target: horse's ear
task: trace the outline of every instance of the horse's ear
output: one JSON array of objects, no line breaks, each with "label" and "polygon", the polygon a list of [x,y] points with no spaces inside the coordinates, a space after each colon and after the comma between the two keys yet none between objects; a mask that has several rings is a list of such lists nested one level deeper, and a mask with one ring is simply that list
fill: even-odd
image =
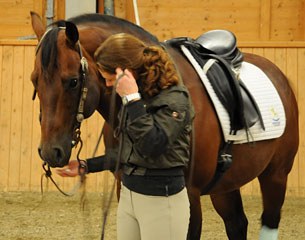
[{"label": "horse's ear", "polygon": [[79,35],[78,30],[76,26],[76,25],[71,22],[68,22],[67,20],[66,25],[66,35],[68,40],[70,44],[72,44],[73,47],[79,39]]},{"label": "horse's ear", "polygon": [[40,16],[35,12],[31,11],[30,13],[31,15],[31,19],[32,27],[38,39],[39,42],[41,38],[42,37],[46,30],[46,29],[44,25]]}]

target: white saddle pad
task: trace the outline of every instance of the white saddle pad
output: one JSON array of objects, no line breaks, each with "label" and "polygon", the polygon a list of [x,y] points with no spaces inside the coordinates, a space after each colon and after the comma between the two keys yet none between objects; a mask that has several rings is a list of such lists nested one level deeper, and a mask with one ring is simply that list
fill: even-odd
[{"label": "white saddle pad", "polygon": [[244,61],[240,70],[240,77],[243,82],[251,93],[255,100],[260,110],[265,128],[265,132],[262,128],[260,123],[258,122],[250,128],[250,135],[248,139],[245,129],[238,131],[236,135],[230,135],[230,117],[218,98],[209,81],[205,73],[186,47],[181,46],[182,51],[192,64],[196,70],[209,94],[215,107],[222,129],[225,141],[234,141],[234,144],[271,139],[276,138],[281,136],[285,130],[286,120],[284,108],[281,100],[273,84],[263,71],[254,65]]}]

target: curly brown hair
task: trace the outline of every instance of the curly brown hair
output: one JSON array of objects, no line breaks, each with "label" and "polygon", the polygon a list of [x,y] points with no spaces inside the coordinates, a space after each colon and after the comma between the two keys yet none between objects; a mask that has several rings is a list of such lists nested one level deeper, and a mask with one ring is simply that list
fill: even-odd
[{"label": "curly brown hair", "polygon": [[148,46],[139,39],[131,35],[124,33],[120,33],[111,36],[103,42],[95,52],[95,59],[99,68],[114,75],[116,67],[118,67],[131,70],[134,74],[142,93],[149,96],[153,96],[157,94],[162,90],[179,83],[179,76],[174,64],[165,50],[160,46]]}]

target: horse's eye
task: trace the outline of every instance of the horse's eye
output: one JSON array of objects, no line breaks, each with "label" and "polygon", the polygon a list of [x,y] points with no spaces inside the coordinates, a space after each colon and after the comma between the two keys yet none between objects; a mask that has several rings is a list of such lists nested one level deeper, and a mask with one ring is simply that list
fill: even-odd
[{"label": "horse's eye", "polygon": [[74,78],[70,80],[69,84],[69,88],[72,89],[76,88],[78,85],[78,79]]}]

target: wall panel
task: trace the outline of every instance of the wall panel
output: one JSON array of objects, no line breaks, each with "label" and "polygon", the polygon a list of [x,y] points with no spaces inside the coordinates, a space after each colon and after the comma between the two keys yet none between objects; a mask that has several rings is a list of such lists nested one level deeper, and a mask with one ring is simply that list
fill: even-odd
[{"label": "wall panel", "polygon": [[[305,40],[305,5],[304,0],[245,0],[241,1],[235,0],[220,0],[216,1],[206,0],[167,0],[169,1],[157,0],[150,1],[142,0],[138,0],[138,7],[139,15],[142,26],[158,36],[161,41],[172,37],[185,36],[196,37],[207,30],[223,28],[235,32],[239,39],[246,41],[268,40],[277,41],[301,41]],[[46,1],[24,0],[10,0],[6,1],[0,1],[0,38],[17,38],[23,36],[28,36],[33,34],[30,22],[30,11],[35,11],[41,15],[45,22]],[[132,1],[128,0],[115,0],[115,14],[120,17],[130,16],[130,12],[126,13],[126,9],[132,9],[127,5]],[[65,18],[65,0],[54,0],[55,20]]]},{"label": "wall panel", "polygon": [[[21,117],[22,121],[21,132],[21,145],[20,150],[21,158],[20,156],[19,179],[19,190],[25,191],[30,189],[31,179],[31,165],[33,156],[32,153],[33,150],[32,145],[33,123],[33,119],[37,120],[37,115],[33,117],[34,109],[34,102],[29,100],[32,98],[33,91],[33,87],[30,81],[29,82],[29,77],[33,68],[33,61],[35,53],[35,46],[24,46],[24,56],[23,60],[24,64],[24,70],[22,82],[22,97],[22,101],[21,110],[22,114]],[[37,151],[34,153],[37,154]]]},{"label": "wall panel", "polygon": [[11,115],[12,93],[12,84],[13,62],[13,46],[2,46],[2,54],[1,58],[2,58],[1,74],[2,78],[1,85],[1,108],[0,131],[1,135],[0,142],[0,154],[1,158],[0,165],[0,172],[1,180],[0,182],[1,186],[4,190],[8,190],[9,174],[9,168],[11,141]]},{"label": "wall panel", "polygon": [[[149,1],[143,0],[138,0],[138,9],[141,26],[148,30],[163,40],[174,37],[187,36],[195,38],[204,32],[213,29],[225,29],[233,31],[241,41],[305,41],[305,0],[245,0],[241,1],[235,0],[220,0],[216,1],[206,0],[194,0],[190,1],[184,0],[170,0],[166,1],[160,0]],[[115,12],[117,16],[125,18],[130,13],[126,13],[126,3],[131,0],[115,0]]]},{"label": "wall panel", "polygon": [[305,0],[289,0],[291,1],[283,0],[271,0],[271,8],[272,10],[270,16],[270,40],[275,40],[275,41],[284,39],[293,41],[294,40],[304,40],[304,18]]},{"label": "wall panel", "polygon": [[[34,34],[31,26],[30,11],[34,11],[41,15],[45,23],[46,3],[48,2],[45,0],[8,0],[6,1],[0,1],[0,39],[13,39],[23,37],[29,37]],[[65,0],[54,0],[54,20],[59,19],[65,18]]]},{"label": "wall panel", "polygon": [[305,61],[305,49],[300,49],[298,52],[297,56],[298,60],[298,69],[297,73],[298,79],[298,91],[299,111],[299,115],[300,137],[299,158],[299,167],[298,169],[300,177],[299,180],[299,187],[300,195],[305,196],[305,180],[304,176],[305,170],[305,120],[305,96],[304,92],[305,86],[305,69],[304,65]]}]

